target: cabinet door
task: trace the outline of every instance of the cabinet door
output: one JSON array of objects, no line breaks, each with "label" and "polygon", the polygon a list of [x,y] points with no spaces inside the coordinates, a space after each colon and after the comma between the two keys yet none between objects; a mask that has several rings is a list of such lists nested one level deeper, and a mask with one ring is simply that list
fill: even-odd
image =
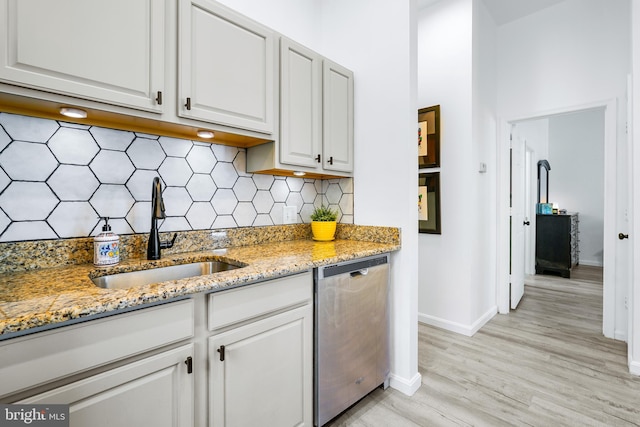
[{"label": "cabinet door", "polygon": [[[209,396],[210,426],[312,426],[312,308],[310,304],[232,330],[209,338],[210,375],[209,382],[210,391]],[[224,357],[220,354],[223,346]]]},{"label": "cabinet door", "polygon": [[76,382],[15,403],[34,404],[70,404],[70,427],[140,426],[179,427],[193,425],[193,375],[188,374],[187,358],[193,356],[193,345],[190,344]]},{"label": "cabinet door", "polygon": [[178,114],[182,116],[269,134],[274,131],[275,61],[275,37],[272,31],[210,0],[182,0],[180,4],[179,31],[179,103]]},{"label": "cabinet door", "polygon": [[332,171],[353,172],[353,72],[337,64],[325,59],[323,69],[323,168]]},{"label": "cabinet door", "polygon": [[0,5],[0,22],[8,24],[1,30],[0,55],[0,80],[11,84],[149,111],[160,112],[162,107],[156,100],[158,91],[164,91],[165,44],[164,39],[164,1],[142,0],[133,2],[126,0],[1,0]]},{"label": "cabinet door", "polygon": [[312,51],[283,37],[280,43],[280,74],[281,78],[280,87],[281,114],[280,119],[280,163],[315,168],[321,167],[321,128],[322,112],[321,85],[322,61],[321,57]]}]

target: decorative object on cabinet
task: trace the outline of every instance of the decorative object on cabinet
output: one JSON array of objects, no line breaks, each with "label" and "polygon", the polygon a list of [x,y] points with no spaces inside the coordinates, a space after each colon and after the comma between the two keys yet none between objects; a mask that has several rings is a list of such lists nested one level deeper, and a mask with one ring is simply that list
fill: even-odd
[{"label": "decorative object on cabinet", "polygon": [[539,160],[538,163],[538,198],[537,203],[549,203],[549,177],[550,165],[547,160]]},{"label": "decorative object on cabinet", "polygon": [[436,105],[431,107],[423,108],[418,110],[418,160],[419,168],[440,167],[440,106]]},{"label": "decorative object on cabinet", "polygon": [[419,220],[419,232],[424,233],[441,234],[440,207],[440,172],[433,173],[423,173],[419,174],[418,200]]},{"label": "decorative object on cabinet", "polygon": [[310,216],[313,239],[317,241],[334,241],[337,224],[337,212],[323,205],[315,208]]},{"label": "decorative object on cabinet", "polygon": [[551,272],[560,273],[561,277],[570,278],[571,269],[579,263],[579,248],[578,213],[569,213],[565,214],[543,215],[536,215],[536,274],[541,274],[545,272]]}]

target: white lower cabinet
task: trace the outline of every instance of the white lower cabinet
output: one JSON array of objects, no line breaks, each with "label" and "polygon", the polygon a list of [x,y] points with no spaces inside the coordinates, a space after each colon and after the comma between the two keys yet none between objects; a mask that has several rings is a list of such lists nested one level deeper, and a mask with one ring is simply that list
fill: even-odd
[{"label": "white lower cabinet", "polygon": [[[209,338],[208,344],[209,356],[209,425],[217,427],[226,426],[312,426],[313,324],[312,281],[310,272],[238,290],[238,295],[247,290],[247,296],[255,297],[261,292],[272,304],[267,303],[272,309],[270,314],[257,305],[254,313],[244,310],[242,298],[238,299],[238,311],[243,312],[244,318],[237,318],[239,326],[230,328]],[[273,286],[279,287],[281,291],[276,299],[270,292]],[[281,304],[273,304],[276,300]]]},{"label": "white lower cabinet", "polygon": [[74,427],[139,426],[183,427],[226,426],[313,426],[313,277],[308,272],[208,294],[193,294],[191,298],[0,341],[0,403],[49,404],[70,404],[70,425]]},{"label": "white lower cabinet", "polygon": [[193,352],[193,344],[189,344],[84,379],[14,403],[35,404],[69,404],[70,426],[75,427],[139,426],[170,427],[193,426],[193,375],[189,373],[189,366]]},{"label": "white lower cabinet", "polygon": [[312,308],[308,306],[289,311],[233,330],[213,337],[209,338],[210,370],[210,426],[297,426],[310,425],[309,409],[311,401],[309,386],[311,381],[310,358],[305,341],[312,317]]}]

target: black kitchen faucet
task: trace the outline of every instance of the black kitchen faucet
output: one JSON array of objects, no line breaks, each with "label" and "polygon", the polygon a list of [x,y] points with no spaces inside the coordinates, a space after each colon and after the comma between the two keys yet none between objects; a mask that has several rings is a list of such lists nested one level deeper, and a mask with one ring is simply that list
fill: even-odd
[{"label": "black kitchen faucet", "polygon": [[161,249],[171,248],[174,244],[177,237],[177,233],[174,234],[171,241],[161,241],[158,230],[157,223],[158,219],[162,219],[166,218],[164,203],[162,197],[160,178],[155,176],[152,186],[152,203],[151,224],[151,228],[148,242],[147,255],[147,260],[157,260],[161,258]]}]

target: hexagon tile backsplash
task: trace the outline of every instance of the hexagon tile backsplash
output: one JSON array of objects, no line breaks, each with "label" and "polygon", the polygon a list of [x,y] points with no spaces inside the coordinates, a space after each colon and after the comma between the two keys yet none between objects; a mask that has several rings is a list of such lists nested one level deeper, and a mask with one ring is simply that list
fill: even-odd
[{"label": "hexagon tile backsplash", "polygon": [[339,211],[339,221],[353,224],[353,186],[351,178],[322,180],[245,173],[245,149],[226,146],[63,122],[4,113],[0,113],[0,242],[82,237],[99,234],[102,224],[98,217],[108,216],[114,232],[121,234],[146,233],[150,230],[152,180],[156,175],[161,178],[167,218],[161,223],[160,231],[182,231],[282,224],[282,206],[297,206],[298,222],[307,222],[314,205],[327,204]]}]

